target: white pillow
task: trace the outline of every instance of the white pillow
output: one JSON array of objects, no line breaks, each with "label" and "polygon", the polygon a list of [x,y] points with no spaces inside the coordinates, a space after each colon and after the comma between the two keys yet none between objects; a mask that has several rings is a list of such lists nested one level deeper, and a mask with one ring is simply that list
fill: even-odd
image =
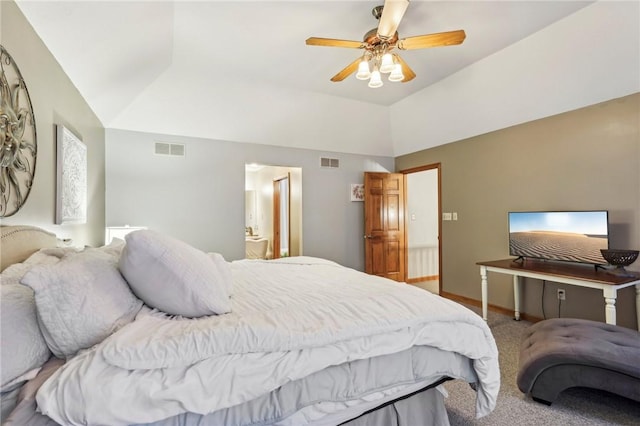
[{"label": "white pillow", "polygon": [[224,258],[221,254],[212,252],[208,254],[209,258],[213,261],[221,276],[222,282],[226,289],[229,296],[233,295],[232,294],[233,288],[232,271],[231,266]]},{"label": "white pillow", "polygon": [[40,249],[40,252],[50,256],[56,257],[60,259],[69,254],[77,254],[93,250],[101,251],[112,256],[116,262],[121,254],[123,248],[125,244],[124,240],[117,238],[113,238],[110,244],[95,248],[91,247],[80,248],[70,247],[61,247]]},{"label": "white pillow", "polygon": [[114,237],[111,242],[107,245],[105,245],[97,249],[113,256],[117,261],[121,255],[123,249],[125,245],[125,241],[119,238]]},{"label": "white pillow", "polygon": [[0,392],[4,393],[30,379],[51,355],[50,351],[40,330],[37,319],[34,293],[31,289],[20,284],[21,279],[30,269],[39,264],[54,264],[59,262],[59,258],[46,254],[46,249],[41,249],[33,254],[23,262],[10,265],[0,274],[1,293],[0,298],[0,357],[2,364],[0,371]]},{"label": "white pillow", "polygon": [[20,284],[20,281],[26,272],[30,270],[34,266],[40,264],[54,264],[59,262],[59,258],[51,255],[47,252],[50,249],[42,249],[34,253],[23,262],[10,265],[0,274],[0,284],[4,285],[7,284]]},{"label": "white pillow", "polygon": [[0,286],[0,356],[2,360],[2,366],[0,370],[1,382],[0,391],[5,392],[16,382],[26,381],[27,377],[25,375],[44,364],[51,354],[41,333],[37,321],[33,290],[19,284],[7,284]]},{"label": "white pillow", "polygon": [[143,303],[134,296],[119,271],[112,255],[95,249],[65,255],[57,264],[36,266],[26,273],[21,282],[34,290],[38,319],[42,333],[51,351],[59,358],[71,357],[81,349],[88,348],[100,342],[121,327],[132,321]]},{"label": "white pillow", "polygon": [[121,255],[119,264],[120,270],[135,294],[149,306],[170,314],[191,317],[197,317],[231,312],[231,305],[225,277],[218,269],[215,263],[203,252],[179,240],[152,230],[139,230],[125,235],[126,244]]}]

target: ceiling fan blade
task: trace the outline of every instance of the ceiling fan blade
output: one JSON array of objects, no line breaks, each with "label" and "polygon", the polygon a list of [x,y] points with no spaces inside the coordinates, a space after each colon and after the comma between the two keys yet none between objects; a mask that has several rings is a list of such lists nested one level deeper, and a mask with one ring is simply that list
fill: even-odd
[{"label": "ceiling fan blade", "polygon": [[334,82],[339,82],[343,80],[356,71],[362,58],[360,57],[348,65],[338,73],[330,79]]},{"label": "ceiling fan blade", "polygon": [[401,81],[404,83],[409,81],[415,78],[416,74],[400,56],[396,54],[393,54],[397,62],[401,64],[402,70],[403,76],[404,74],[404,79]]},{"label": "ceiling fan blade", "polygon": [[461,44],[466,37],[464,30],[456,30],[447,32],[437,33],[419,36],[415,36],[402,39],[397,42],[397,46],[399,49],[406,50],[426,48]]},{"label": "ceiling fan blade", "polygon": [[333,47],[356,48],[363,48],[364,46],[363,42],[359,41],[343,40],[337,39],[321,38],[315,37],[311,37],[306,40],[306,45],[322,46]]},{"label": "ceiling fan blade", "polygon": [[394,36],[406,10],[409,4],[409,0],[385,0],[382,14],[380,17],[377,33],[379,38],[383,40],[390,39]]}]

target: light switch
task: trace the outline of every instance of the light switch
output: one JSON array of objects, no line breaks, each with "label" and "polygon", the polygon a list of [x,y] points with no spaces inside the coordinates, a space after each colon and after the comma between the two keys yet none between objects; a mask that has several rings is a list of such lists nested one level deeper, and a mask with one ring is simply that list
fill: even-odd
[{"label": "light switch", "polygon": [[416,220],[416,216],[415,214],[411,214],[411,220],[414,221]]},{"label": "light switch", "polygon": [[452,213],[448,212],[444,213],[443,214],[443,220],[446,221],[451,221],[452,219]]},{"label": "light switch", "polygon": [[452,215],[452,219],[453,221],[457,221],[458,220],[458,216],[457,212],[453,212]]}]

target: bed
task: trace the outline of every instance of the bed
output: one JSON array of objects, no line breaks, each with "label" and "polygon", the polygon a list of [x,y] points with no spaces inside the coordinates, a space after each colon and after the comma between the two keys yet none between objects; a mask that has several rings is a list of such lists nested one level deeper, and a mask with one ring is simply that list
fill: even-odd
[{"label": "bed", "polygon": [[466,380],[476,391],[476,413],[479,418],[494,410],[500,383],[497,348],[488,326],[478,315],[460,305],[420,289],[365,274],[324,259],[300,256],[273,261],[249,260],[227,262],[217,253],[204,253],[184,243],[151,230],[137,231],[104,247],[77,249],[57,247],[56,236],[36,227],[2,227],[2,425],[144,425],[339,425],[448,424],[442,382],[454,379]]}]

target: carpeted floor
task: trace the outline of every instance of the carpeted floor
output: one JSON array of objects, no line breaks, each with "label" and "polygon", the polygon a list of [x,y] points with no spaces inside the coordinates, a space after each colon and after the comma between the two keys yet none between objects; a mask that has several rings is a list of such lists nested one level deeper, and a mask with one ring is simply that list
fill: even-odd
[{"label": "carpeted floor", "polygon": [[[451,425],[531,426],[550,425],[640,425],[640,403],[605,392],[580,388],[570,389],[562,393],[550,407],[533,401],[529,396],[524,396],[517,387],[516,378],[518,367],[519,345],[523,331],[532,324],[526,321],[515,321],[510,317],[489,311],[488,323],[496,340],[500,356],[501,385],[496,408],[491,414],[481,419],[475,419],[475,393],[467,384],[459,380],[447,382],[445,387],[449,393],[446,403]],[[479,314],[480,308],[468,307]]]}]

